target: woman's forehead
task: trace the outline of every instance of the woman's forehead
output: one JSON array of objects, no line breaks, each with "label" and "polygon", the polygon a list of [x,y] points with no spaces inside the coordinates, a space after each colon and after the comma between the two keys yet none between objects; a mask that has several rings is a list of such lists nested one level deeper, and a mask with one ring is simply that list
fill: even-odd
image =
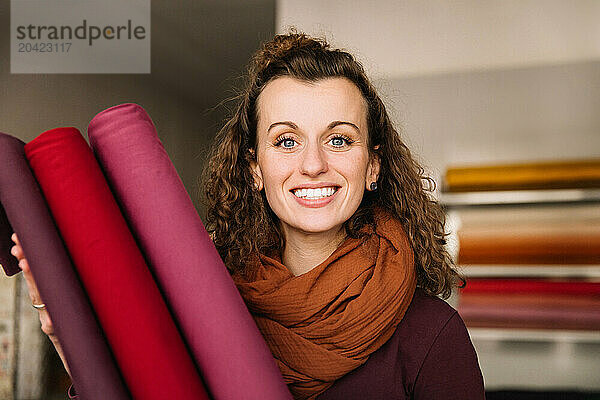
[{"label": "woman's forehead", "polygon": [[289,77],[280,77],[268,83],[261,93],[257,101],[260,129],[265,129],[274,122],[283,121],[294,121],[297,125],[323,123],[329,124],[333,120],[349,121],[357,125],[362,129],[366,128],[366,103],[359,89],[348,79],[339,77],[320,80],[316,82],[305,82]]}]

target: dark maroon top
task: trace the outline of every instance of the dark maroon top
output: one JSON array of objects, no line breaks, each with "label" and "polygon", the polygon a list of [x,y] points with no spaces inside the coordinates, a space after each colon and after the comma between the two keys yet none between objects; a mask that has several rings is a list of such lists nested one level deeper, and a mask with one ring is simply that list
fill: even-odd
[{"label": "dark maroon top", "polygon": [[[418,289],[404,317],[391,338],[362,365],[336,381],[334,385],[317,397],[317,400],[400,400],[404,399],[425,400],[485,400],[483,380],[475,351],[464,323],[455,309],[439,298],[424,294],[422,290]],[[71,386],[69,393],[70,399],[78,399]]]},{"label": "dark maroon top", "polygon": [[379,349],[370,356],[366,363],[336,381],[333,386],[317,397],[317,400],[377,400],[381,399],[398,400],[404,399],[425,400],[478,400],[485,399],[483,380],[475,351],[464,323],[456,310],[439,298],[427,295],[418,288],[403,319],[390,339]]}]

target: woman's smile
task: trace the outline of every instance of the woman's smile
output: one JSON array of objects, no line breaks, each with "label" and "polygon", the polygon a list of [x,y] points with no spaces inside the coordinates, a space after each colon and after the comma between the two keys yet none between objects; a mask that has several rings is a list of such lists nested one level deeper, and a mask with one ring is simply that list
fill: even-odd
[{"label": "woman's smile", "polygon": [[304,207],[317,208],[322,207],[332,202],[339,190],[339,187],[329,186],[328,187],[316,188],[305,188],[292,190],[291,192],[297,202]]}]

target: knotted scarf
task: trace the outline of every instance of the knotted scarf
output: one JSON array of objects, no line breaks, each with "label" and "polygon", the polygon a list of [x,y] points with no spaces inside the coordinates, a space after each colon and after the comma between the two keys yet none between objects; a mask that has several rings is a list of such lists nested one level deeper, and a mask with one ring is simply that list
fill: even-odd
[{"label": "knotted scarf", "polygon": [[347,237],[327,259],[305,274],[295,276],[283,265],[280,253],[260,254],[251,262],[250,275],[234,274],[233,278],[238,288],[277,362],[286,383],[295,399],[313,399],[333,385],[334,381],[366,362],[371,354],[384,344],[393,334],[404,315],[412,299],[416,285],[413,250],[401,222],[381,207],[375,207],[376,230],[368,224],[361,229],[369,235],[359,239]]}]

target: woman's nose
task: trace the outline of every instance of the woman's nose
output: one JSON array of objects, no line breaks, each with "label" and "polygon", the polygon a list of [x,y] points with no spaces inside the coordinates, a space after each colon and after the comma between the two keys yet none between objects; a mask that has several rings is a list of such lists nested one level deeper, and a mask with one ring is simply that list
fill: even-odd
[{"label": "woman's nose", "polygon": [[327,172],[328,168],[328,164],[325,152],[323,150],[319,145],[309,144],[304,150],[302,155],[300,168],[300,172],[307,175],[312,176],[316,176],[321,173]]}]

